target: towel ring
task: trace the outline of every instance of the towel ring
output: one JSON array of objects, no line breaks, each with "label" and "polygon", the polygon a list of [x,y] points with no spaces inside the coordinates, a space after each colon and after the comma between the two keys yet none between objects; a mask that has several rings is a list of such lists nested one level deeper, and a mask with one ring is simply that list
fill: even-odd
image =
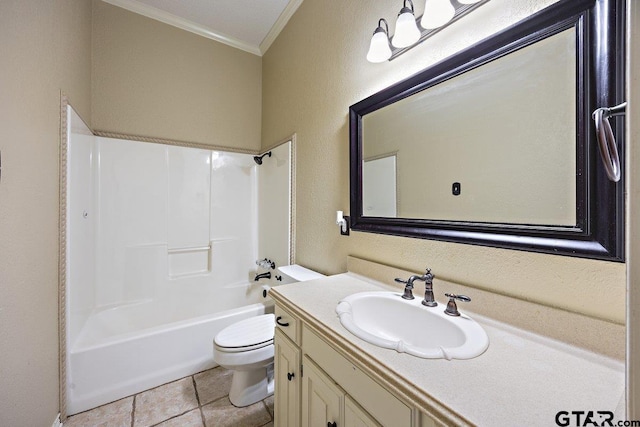
[{"label": "towel ring", "polygon": [[593,112],[592,117],[595,121],[596,133],[601,156],[607,175],[612,182],[619,182],[621,175],[621,169],[619,155],[614,135],[610,124],[608,118],[613,116],[625,114],[627,102],[625,102],[614,107],[608,108],[598,108]]}]

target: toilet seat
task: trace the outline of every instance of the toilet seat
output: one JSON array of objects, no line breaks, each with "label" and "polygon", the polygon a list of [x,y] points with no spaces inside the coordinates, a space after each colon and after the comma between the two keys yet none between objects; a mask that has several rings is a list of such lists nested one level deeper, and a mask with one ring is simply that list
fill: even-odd
[{"label": "toilet seat", "polygon": [[227,353],[245,352],[262,348],[273,344],[275,327],[275,317],[272,313],[249,318],[236,323],[227,327],[215,336],[214,343],[216,350]]}]

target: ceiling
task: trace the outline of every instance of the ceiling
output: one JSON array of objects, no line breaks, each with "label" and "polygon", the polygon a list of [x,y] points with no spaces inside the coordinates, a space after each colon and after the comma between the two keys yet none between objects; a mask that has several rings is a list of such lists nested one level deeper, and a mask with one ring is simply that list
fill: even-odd
[{"label": "ceiling", "polygon": [[262,56],[286,24],[303,0],[141,0],[102,0],[109,3],[157,20],[257,55]]}]

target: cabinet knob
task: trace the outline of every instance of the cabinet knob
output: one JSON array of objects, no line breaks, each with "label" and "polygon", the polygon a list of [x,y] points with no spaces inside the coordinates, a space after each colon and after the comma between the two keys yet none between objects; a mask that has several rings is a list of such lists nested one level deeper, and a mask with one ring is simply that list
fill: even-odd
[{"label": "cabinet knob", "polygon": [[295,376],[295,374],[293,373],[287,373],[287,375],[288,381],[292,381]]},{"label": "cabinet knob", "polygon": [[276,323],[281,326],[285,327],[289,326],[289,323],[287,322],[281,322],[282,316],[278,316],[276,319]]},{"label": "cabinet knob", "polygon": [[337,423],[335,422],[328,422],[328,427],[337,427]]}]

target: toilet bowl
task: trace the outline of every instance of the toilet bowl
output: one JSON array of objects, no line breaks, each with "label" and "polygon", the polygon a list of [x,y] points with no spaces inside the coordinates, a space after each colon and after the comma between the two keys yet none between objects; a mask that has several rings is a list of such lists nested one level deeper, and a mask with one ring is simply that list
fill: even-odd
[{"label": "toilet bowl", "polygon": [[[229,394],[229,399],[233,405],[240,407],[247,406],[264,399],[272,394],[274,389],[273,371],[275,318],[273,314],[265,314],[243,320],[227,327],[218,333],[214,339],[214,361],[221,366],[233,371],[231,387]],[[282,277],[284,283],[292,283],[325,277],[318,273],[297,265],[292,265],[278,268],[278,275]]]},{"label": "toilet bowl", "polygon": [[231,403],[239,407],[251,405],[265,398],[273,393],[273,376],[268,370],[273,363],[274,351],[273,343],[275,323],[274,314],[266,314],[243,320],[227,327],[217,334],[214,340],[214,360],[221,366],[234,371],[229,396]]}]

